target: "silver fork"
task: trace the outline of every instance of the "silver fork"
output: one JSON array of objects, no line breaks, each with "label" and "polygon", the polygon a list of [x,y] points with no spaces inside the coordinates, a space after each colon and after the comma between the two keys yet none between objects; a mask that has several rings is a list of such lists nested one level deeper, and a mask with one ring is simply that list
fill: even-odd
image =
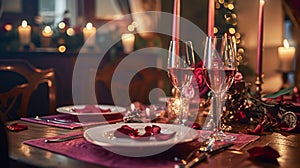
[{"label": "silver fork", "polygon": [[62,142],[75,139],[78,138],[80,138],[84,136],[82,134],[79,134],[75,135],[66,137],[51,139],[45,139],[44,142],[49,143]]}]

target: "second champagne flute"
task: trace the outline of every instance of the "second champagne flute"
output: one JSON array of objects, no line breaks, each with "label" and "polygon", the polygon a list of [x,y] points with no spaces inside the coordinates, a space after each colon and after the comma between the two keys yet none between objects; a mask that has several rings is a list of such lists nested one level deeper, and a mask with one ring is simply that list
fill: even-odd
[{"label": "second champagne flute", "polygon": [[189,104],[188,99],[194,95],[194,91],[192,86],[191,85],[192,79],[194,75],[193,76],[193,71],[195,67],[195,60],[193,46],[191,41],[182,42],[178,41],[171,41],[170,43],[168,59],[168,73],[172,83],[175,89],[175,98],[179,98],[179,108],[177,116],[178,116],[178,124],[179,124],[183,125],[187,118]]},{"label": "second champagne flute", "polygon": [[210,36],[206,38],[204,58],[203,61],[203,69],[206,83],[211,90],[214,94],[214,98],[216,107],[212,109],[216,127],[213,132],[211,136],[215,138],[215,140],[220,141],[228,141],[236,139],[234,136],[226,134],[222,131],[221,123],[221,119],[223,111],[223,103],[222,101],[227,91],[232,84],[233,83],[236,70],[236,46],[234,37],[226,36],[226,34],[223,36],[216,36],[212,37]]}]

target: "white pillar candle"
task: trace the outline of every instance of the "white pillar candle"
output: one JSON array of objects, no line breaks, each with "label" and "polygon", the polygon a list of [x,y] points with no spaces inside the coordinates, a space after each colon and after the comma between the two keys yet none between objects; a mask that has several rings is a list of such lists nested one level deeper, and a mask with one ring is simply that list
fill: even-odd
[{"label": "white pillar candle", "polygon": [[134,34],[128,33],[124,33],[126,34],[122,34],[122,41],[124,53],[128,53],[132,52],[134,48],[134,44],[135,38]]},{"label": "white pillar candle", "polygon": [[27,21],[25,20],[23,20],[21,24],[18,28],[18,30],[20,42],[23,45],[28,45],[30,43],[31,39],[31,26],[27,24]]},{"label": "white pillar candle", "polygon": [[85,28],[83,28],[83,33],[84,39],[87,44],[87,45],[91,46],[89,45],[94,45],[95,43],[95,37],[96,29],[97,28],[93,27],[92,23],[88,22],[90,23],[87,23]]},{"label": "white pillar candle", "polygon": [[41,43],[42,47],[49,47],[51,43],[51,36],[53,35],[53,31],[50,26],[45,26],[41,33],[42,37],[41,38]]},{"label": "white pillar candle", "polygon": [[295,53],[295,49],[294,47],[290,47],[288,41],[285,39],[283,43],[284,43],[284,46],[278,48],[278,53],[280,61],[281,67],[281,71],[286,72],[292,71],[293,67],[293,62]]}]

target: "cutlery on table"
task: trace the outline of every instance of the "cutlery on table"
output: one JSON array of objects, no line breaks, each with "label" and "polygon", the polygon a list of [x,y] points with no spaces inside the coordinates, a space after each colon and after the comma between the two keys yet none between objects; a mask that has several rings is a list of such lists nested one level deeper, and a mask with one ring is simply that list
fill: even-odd
[{"label": "cutlery on table", "polygon": [[49,143],[62,142],[75,139],[78,138],[80,138],[84,136],[82,134],[79,134],[75,135],[66,137],[51,139],[45,139],[44,142]]},{"label": "cutlery on table", "polygon": [[200,152],[206,152],[212,149],[214,145],[215,141],[215,139],[213,138],[208,138],[206,139],[202,142],[201,143],[200,147],[197,148],[188,154],[186,158],[185,156],[185,159],[183,159],[176,157],[174,159],[175,161],[179,161],[183,163],[184,164],[185,164],[191,160],[193,156],[196,156],[194,155]]},{"label": "cutlery on table", "polygon": [[225,144],[219,145],[206,152],[199,153],[201,154],[197,156],[190,161],[185,164],[184,167],[185,168],[189,168],[193,167],[193,166],[209,157],[211,157],[213,155],[225,150],[226,149],[235,144],[233,143],[229,143]]},{"label": "cutlery on table", "polygon": [[62,124],[82,124],[80,123],[67,120],[60,119],[54,118],[46,118],[37,116],[33,118],[32,119],[40,121],[43,121],[51,123]]}]

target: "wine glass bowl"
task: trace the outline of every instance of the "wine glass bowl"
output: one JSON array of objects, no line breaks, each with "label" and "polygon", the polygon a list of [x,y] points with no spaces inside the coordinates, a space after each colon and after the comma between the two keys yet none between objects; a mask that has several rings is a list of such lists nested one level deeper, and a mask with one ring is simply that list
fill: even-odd
[{"label": "wine glass bowl", "polygon": [[225,134],[222,130],[221,125],[221,119],[223,111],[223,103],[222,101],[227,91],[233,83],[237,67],[236,62],[236,45],[234,37],[223,35],[225,36],[207,36],[205,44],[205,49],[203,63],[203,71],[206,83],[211,90],[214,94],[216,109],[215,106],[212,110],[215,120],[215,126],[214,131],[211,136],[220,141],[225,141],[234,140],[235,138],[234,136]]}]

